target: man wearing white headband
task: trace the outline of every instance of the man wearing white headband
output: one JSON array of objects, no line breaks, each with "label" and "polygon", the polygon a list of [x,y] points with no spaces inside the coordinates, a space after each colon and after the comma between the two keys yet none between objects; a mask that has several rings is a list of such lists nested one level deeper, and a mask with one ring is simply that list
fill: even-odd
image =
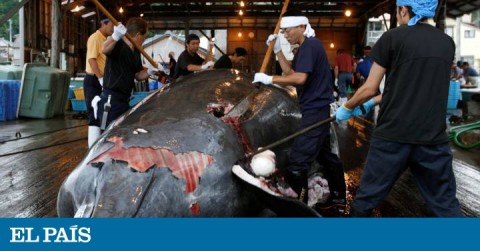
[{"label": "man wearing white headband", "polygon": [[[334,102],[331,74],[325,50],[321,42],[315,38],[315,32],[311,27],[306,17],[300,11],[288,10],[281,19],[281,27],[285,37],[291,45],[298,44],[298,49],[291,64],[286,58],[281,50],[279,39],[275,41],[274,49],[285,76],[270,76],[263,73],[255,74],[254,82],[261,82],[267,85],[274,83],[285,86],[293,84],[296,88],[302,114],[301,129],[305,128],[315,123],[330,118],[330,103]],[[325,206],[338,205],[342,208],[345,204],[346,189],[342,164],[330,148],[330,126],[327,124],[323,126],[306,133],[296,138],[293,144],[289,157],[289,163],[287,176],[287,182],[297,193],[301,201],[308,202],[308,195],[307,176],[312,164],[316,160],[326,169],[322,171],[329,183],[331,197]],[[274,39],[276,35],[270,35],[267,45]]]},{"label": "man wearing white headband", "polygon": [[[384,200],[399,177],[409,167],[414,177],[420,192],[436,217],[461,217],[462,213],[456,194],[456,182],[452,167],[452,155],[446,131],[446,111],[449,88],[450,67],[454,59],[455,45],[451,37],[427,23],[427,18],[434,15],[437,1],[427,0],[410,1],[397,0],[397,17],[400,27],[385,32],[372,49],[370,55],[374,62],[366,82],[336,113],[337,121],[347,120],[351,117],[364,114],[357,105],[362,105],[367,112],[381,101],[376,127],[372,137],[365,167],[363,171],[360,186],[356,193],[356,197],[352,204],[351,216],[364,217],[370,216],[373,209]],[[386,79],[383,95],[372,98],[375,94],[385,73]]]}]

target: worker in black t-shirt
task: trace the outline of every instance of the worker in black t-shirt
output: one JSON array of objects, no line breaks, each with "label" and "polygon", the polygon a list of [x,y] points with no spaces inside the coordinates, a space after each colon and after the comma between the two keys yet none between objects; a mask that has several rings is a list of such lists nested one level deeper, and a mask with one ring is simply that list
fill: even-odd
[{"label": "worker in black t-shirt", "polygon": [[[105,72],[103,90],[101,96],[94,98],[97,110],[96,114],[100,121],[103,130],[113,121],[119,117],[130,108],[129,102],[133,88],[135,84],[135,80],[139,81],[147,79],[151,75],[157,74],[160,71],[164,71],[163,67],[160,63],[157,68],[151,67],[147,69],[143,67],[140,53],[135,47],[124,35],[128,32],[132,39],[137,45],[141,46],[145,40],[148,29],[147,22],[140,18],[132,18],[127,22],[126,27],[121,23],[114,27],[114,33],[103,43],[102,51],[107,57],[105,68]],[[104,109],[109,105],[110,109]],[[109,104],[105,107],[105,103]]]},{"label": "worker in black t-shirt", "polygon": [[175,68],[175,77],[177,78],[183,76],[189,75],[196,71],[203,71],[209,69],[209,67],[213,66],[214,62],[209,60],[205,60],[199,56],[197,52],[199,48],[200,42],[200,38],[195,34],[190,34],[186,36],[186,48],[180,55],[177,61],[177,64]]},{"label": "worker in black t-shirt", "polygon": [[226,54],[222,56],[215,62],[214,67],[216,69],[229,69],[233,68],[233,64],[237,64],[241,63],[245,61],[247,55],[247,51],[245,49],[241,47],[237,47],[234,52],[230,54]]},{"label": "worker in black t-shirt", "polygon": [[[449,87],[451,62],[454,60],[455,50],[454,40],[442,31],[428,24],[427,19],[434,16],[438,2],[434,0],[417,1],[413,0],[397,0],[396,16],[400,26],[384,33],[375,45],[370,54],[373,64],[366,83],[335,113],[337,121],[348,120],[351,116],[364,114],[358,106],[362,104],[367,111],[381,101],[377,124],[372,137],[365,167],[363,171],[359,189],[351,206],[351,216],[369,217],[373,209],[385,199],[396,181],[408,166],[411,170],[420,192],[436,217],[461,217],[462,213],[456,194],[456,182],[452,167],[452,155],[446,131],[446,112]],[[385,89],[383,95],[372,98],[376,93],[382,79],[386,73]]]}]

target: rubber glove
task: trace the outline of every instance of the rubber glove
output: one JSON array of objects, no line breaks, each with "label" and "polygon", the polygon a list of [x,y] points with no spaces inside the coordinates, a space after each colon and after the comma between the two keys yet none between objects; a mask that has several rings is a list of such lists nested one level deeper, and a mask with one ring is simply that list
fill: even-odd
[{"label": "rubber glove", "polygon": [[273,80],[273,76],[270,76],[263,73],[256,73],[254,76],[254,81],[251,83],[255,83],[259,82],[262,83],[266,85],[271,85],[273,83],[272,78]]},{"label": "rubber glove", "polygon": [[336,118],[337,123],[338,122],[350,119],[353,115],[353,111],[350,109],[346,108],[344,104],[338,108],[335,114]]},{"label": "rubber glove", "polygon": [[274,53],[276,54],[282,50],[280,42],[280,39],[279,39],[277,34],[270,34],[266,42],[266,43],[268,47],[271,41],[275,40],[275,43],[273,49]]},{"label": "rubber glove", "polygon": [[98,80],[101,86],[103,87],[103,78],[104,77],[98,79]]},{"label": "rubber glove", "polygon": [[118,41],[126,34],[127,30],[125,26],[123,24],[119,23],[118,25],[114,27],[114,31],[112,35],[113,40]]},{"label": "rubber glove", "polygon": [[362,116],[362,117],[369,113],[370,110],[374,107],[375,107],[376,103],[373,98],[363,103],[362,105],[364,109],[365,113],[364,113],[360,107],[356,107],[353,111],[353,115],[356,116]]},{"label": "rubber glove", "polygon": [[201,66],[202,71],[203,70],[206,70],[210,67],[214,65],[213,61],[208,61],[208,62]]},{"label": "rubber glove", "polygon": [[159,72],[164,72],[165,70],[165,69],[162,64],[158,63],[157,64],[157,68],[156,68],[152,66],[149,67],[147,73],[150,75],[155,75]]},{"label": "rubber glove", "polygon": [[91,105],[94,110],[94,118],[97,119],[98,103],[101,99],[98,95],[94,97],[91,102]]}]

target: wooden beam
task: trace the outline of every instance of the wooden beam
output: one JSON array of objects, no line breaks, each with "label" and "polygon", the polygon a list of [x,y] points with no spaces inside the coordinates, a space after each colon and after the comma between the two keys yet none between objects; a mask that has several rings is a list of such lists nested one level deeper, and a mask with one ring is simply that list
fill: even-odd
[{"label": "wooden beam", "polygon": [[3,16],[0,19],[0,26],[1,26],[18,12],[24,5],[30,1],[31,0],[22,0],[22,1],[18,3]]}]

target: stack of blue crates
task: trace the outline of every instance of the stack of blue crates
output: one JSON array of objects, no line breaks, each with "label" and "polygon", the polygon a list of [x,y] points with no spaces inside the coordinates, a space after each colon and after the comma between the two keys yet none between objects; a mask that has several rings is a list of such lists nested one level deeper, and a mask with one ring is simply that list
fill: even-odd
[{"label": "stack of blue crates", "polygon": [[19,95],[20,85],[20,80],[0,80],[0,121],[12,120],[16,119],[17,108]]},{"label": "stack of blue crates", "polygon": [[87,105],[85,99],[83,88],[83,80],[73,80],[75,81],[71,81],[71,83],[69,87],[69,92],[68,97],[70,100],[72,105],[72,109],[73,111],[82,112],[87,111]]},{"label": "stack of blue crates", "polygon": [[461,92],[460,87],[460,83],[457,81],[450,81],[449,93],[448,96],[447,109],[456,109],[457,107],[458,102],[460,99]]}]

